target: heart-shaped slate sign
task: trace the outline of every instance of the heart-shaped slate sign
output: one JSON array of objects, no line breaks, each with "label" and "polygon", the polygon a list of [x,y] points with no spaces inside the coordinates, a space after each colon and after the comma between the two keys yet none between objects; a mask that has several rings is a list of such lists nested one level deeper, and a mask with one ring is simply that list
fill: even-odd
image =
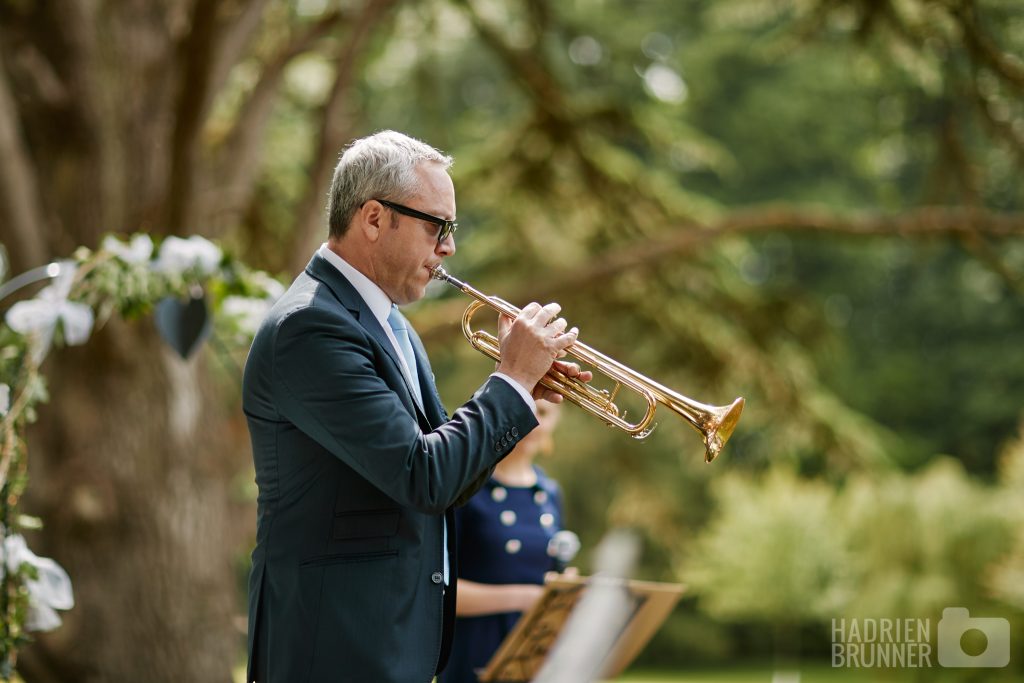
[{"label": "heart-shaped slate sign", "polygon": [[171,297],[164,298],[156,305],[154,316],[155,325],[160,335],[183,359],[187,359],[201,344],[210,333],[211,323],[205,296],[201,295],[182,300]]}]

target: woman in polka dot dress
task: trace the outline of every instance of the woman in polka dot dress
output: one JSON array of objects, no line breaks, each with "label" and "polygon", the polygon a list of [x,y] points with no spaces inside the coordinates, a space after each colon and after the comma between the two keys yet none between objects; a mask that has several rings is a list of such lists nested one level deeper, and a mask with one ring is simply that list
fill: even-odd
[{"label": "woman in polka dot dress", "polygon": [[478,683],[476,672],[482,670],[520,617],[542,594],[545,573],[554,569],[554,560],[547,555],[548,541],[562,526],[561,496],[558,484],[533,463],[535,455],[552,451],[552,433],[557,422],[559,406],[545,401],[537,405],[539,426],[523,439],[509,455],[499,463],[486,485],[463,507],[456,510],[459,577],[456,612],[457,616],[453,648],[446,668],[439,677],[439,683]]}]

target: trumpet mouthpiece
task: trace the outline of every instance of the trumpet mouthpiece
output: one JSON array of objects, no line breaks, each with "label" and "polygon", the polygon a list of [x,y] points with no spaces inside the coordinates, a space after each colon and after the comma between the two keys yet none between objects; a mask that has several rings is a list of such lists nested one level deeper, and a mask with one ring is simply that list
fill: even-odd
[{"label": "trumpet mouthpiece", "polygon": [[444,281],[448,279],[448,273],[441,265],[437,265],[430,269],[431,278]]}]

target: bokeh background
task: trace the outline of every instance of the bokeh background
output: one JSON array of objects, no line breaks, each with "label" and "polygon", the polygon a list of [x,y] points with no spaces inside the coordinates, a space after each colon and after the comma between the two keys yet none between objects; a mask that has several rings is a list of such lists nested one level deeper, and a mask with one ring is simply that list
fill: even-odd
[{"label": "bokeh background", "polygon": [[[639,443],[570,407],[544,466],[565,488],[568,524],[584,541],[578,565],[588,572],[591,550],[610,529],[631,528],[644,540],[638,578],[686,583],[687,595],[629,674],[679,681],[699,670],[719,681],[769,680],[774,670],[804,671],[808,680],[1012,680],[1024,670],[1024,182],[1024,8],[1018,0],[421,0],[69,0],[0,2],[0,241],[4,248],[4,280],[116,233],[208,237],[240,261],[289,283],[324,238],[323,208],[332,167],[346,141],[384,128],[402,130],[453,154],[460,228],[449,271],[520,306],[532,299],[557,300],[586,343],[691,397],[713,404],[748,399],[741,425],[717,462],[706,466],[699,438],[684,422],[664,412],[654,435]],[[60,628],[20,649],[18,667],[27,681],[226,681],[244,657],[244,589],[255,524],[255,491],[239,391],[246,344],[216,337],[185,361],[167,349],[144,310],[134,321],[112,316],[86,345],[53,351],[42,366],[50,397],[26,435],[28,486],[20,506],[43,525],[25,532],[32,549],[61,563],[73,580],[77,603]],[[1013,655],[1009,670],[830,671],[828,665],[832,618],[938,618],[948,605],[1011,620]],[[423,337],[448,408],[464,402],[494,365],[465,344],[457,322],[468,300],[440,285],[407,313]]]}]

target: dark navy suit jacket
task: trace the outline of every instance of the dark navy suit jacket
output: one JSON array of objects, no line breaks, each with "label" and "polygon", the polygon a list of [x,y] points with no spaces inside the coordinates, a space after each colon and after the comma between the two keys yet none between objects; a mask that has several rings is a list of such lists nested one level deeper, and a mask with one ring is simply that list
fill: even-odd
[{"label": "dark navy suit jacket", "polygon": [[[449,420],[441,404],[421,342],[412,332],[424,407],[418,408],[392,344],[360,295],[333,265],[317,254],[271,310],[255,337],[244,372],[243,405],[250,431],[258,490],[257,538],[249,584],[249,679],[269,683],[317,682],[426,683],[444,666],[451,637],[457,572],[451,506],[466,499],[482,485],[492,469],[537,422],[530,407],[505,380],[491,377]],[[449,519],[450,586],[443,585],[442,523]]]}]

